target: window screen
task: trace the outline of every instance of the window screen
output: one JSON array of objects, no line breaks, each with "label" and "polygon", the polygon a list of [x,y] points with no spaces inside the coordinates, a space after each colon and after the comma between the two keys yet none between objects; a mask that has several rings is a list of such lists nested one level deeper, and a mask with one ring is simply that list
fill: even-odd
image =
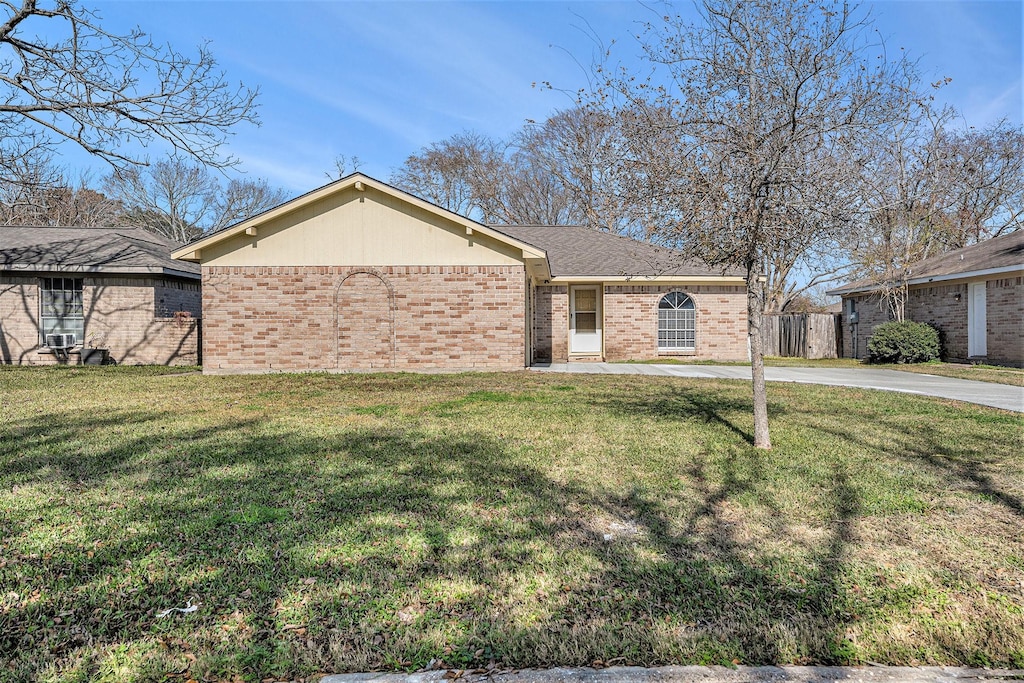
[{"label": "window screen", "polygon": [[82,288],[83,280],[79,278],[56,278],[42,278],[40,288],[40,303],[41,341],[45,342],[46,334],[70,333],[75,334],[77,343],[82,343],[84,339],[84,318]]}]

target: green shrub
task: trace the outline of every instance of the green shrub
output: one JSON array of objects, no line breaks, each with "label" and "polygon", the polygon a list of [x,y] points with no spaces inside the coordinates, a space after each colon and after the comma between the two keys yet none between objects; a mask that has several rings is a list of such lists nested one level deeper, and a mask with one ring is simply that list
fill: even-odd
[{"label": "green shrub", "polygon": [[909,321],[884,323],[875,328],[868,342],[868,357],[870,363],[921,363],[937,359],[940,353],[939,332],[928,324]]}]

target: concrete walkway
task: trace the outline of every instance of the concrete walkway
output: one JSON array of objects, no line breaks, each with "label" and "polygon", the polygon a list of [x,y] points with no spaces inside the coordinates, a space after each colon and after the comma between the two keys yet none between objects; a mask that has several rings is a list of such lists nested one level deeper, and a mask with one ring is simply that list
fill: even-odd
[{"label": "concrete walkway", "polygon": [[407,674],[383,673],[363,673],[332,675],[321,678],[321,683],[440,683],[450,680],[503,683],[772,683],[790,682],[811,683],[853,682],[904,683],[964,683],[970,681],[1024,681],[1024,671],[973,669],[954,667],[895,667],[879,666],[857,667],[756,667],[740,666],[735,669],[718,666],[669,666],[656,668],[614,667],[602,669],[572,668],[539,669],[479,674],[467,672],[442,670]]},{"label": "concrete walkway", "polygon": [[[1024,388],[1007,385],[883,369],[772,367],[765,367],[766,381],[805,383],[892,391],[952,399],[1024,413]],[[642,364],[587,363],[580,362],[533,366],[531,370],[543,372],[652,375],[697,378],[738,379],[751,381],[751,368],[747,366],[671,365]]]}]

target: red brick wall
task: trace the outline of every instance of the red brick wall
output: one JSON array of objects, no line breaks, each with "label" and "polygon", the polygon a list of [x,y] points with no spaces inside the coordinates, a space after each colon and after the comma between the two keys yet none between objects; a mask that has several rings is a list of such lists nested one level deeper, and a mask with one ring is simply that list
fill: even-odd
[{"label": "red brick wall", "polygon": [[987,322],[988,330],[987,343],[988,361],[995,363],[1022,366],[1024,362],[1024,277],[1015,277],[988,281],[986,294],[987,300]]},{"label": "red brick wall", "polygon": [[[85,320],[85,339],[79,341],[97,348],[106,348],[113,359],[122,364],[198,365],[200,298],[199,283],[148,277],[96,276],[83,278],[83,301]],[[0,363],[42,365],[58,363],[58,359],[39,345],[39,276],[11,276],[0,278]],[[189,311],[190,319],[169,318],[159,302],[160,293],[173,292],[166,296],[178,310]],[[77,362],[78,354],[71,354],[70,362]]]},{"label": "red brick wall", "polygon": [[525,366],[525,326],[526,280],[523,266],[391,266],[375,268],[334,266],[275,267],[203,267],[204,372],[241,372],[392,368],[401,369],[513,369]]},{"label": "red brick wall", "polygon": [[31,364],[37,355],[36,351],[39,346],[39,279],[34,277],[14,276],[0,276],[0,363],[9,364]]},{"label": "red brick wall", "polygon": [[678,352],[659,352],[657,347],[658,305],[664,295],[672,291],[683,292],[692,298],[696,307],[696,347],[694,352],[684,353],[689,357],[714,360],[744,360],[748,359],[746,304],[746,287],[704,285],[694,286],[651,285],[610,285],[603,288],[605,360],[609,361],[653,359],[685,354]]},{"label": "red brick wall", "polygon": [[342,369],[369,369],[392,368],[396,367],[395,297],[388,281],[375,273],[365,272],[356,272],[345,278],[338,290],[337,311],[358,311],[359,315],[352,316],[340,315],[338,322],[338,343],[337,368]]}]

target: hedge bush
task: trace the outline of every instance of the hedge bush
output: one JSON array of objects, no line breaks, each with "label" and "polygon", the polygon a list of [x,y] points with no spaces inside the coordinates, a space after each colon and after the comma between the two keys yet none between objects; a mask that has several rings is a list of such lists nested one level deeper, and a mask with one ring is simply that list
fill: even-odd
[{"label": "hedge bush", "polygon": [[931,325],[909,321],[884,323],[875,328],[868,342],[868,358],[870,363],[921,363],[938,359],[940,354],[940,341],[938,331]]}]

